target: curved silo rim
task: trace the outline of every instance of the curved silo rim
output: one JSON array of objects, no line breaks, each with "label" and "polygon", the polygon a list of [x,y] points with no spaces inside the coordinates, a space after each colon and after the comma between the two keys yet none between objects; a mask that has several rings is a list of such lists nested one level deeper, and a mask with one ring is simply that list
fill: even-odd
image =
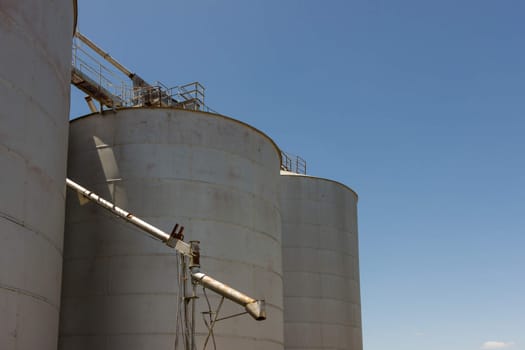
[{"label": "curved silo rim", "polygon": [[73,37],[75,34],[77,29],[78,15],[78,4],[77,0],[73,0],[73,7],[74,15],[73,32]]},{"label": "curved silo rim", "polygon": [[198,113],[205,114],[210,116],[222,118],[235,123],[239,124],[248,128],[254,131],[270,141],[274,148],[278,156],[279,160],[279,167],[282,163],[282,158],[281,149],[277,145],[274,140],[262,131],[246,123],[236,119],[221,114],[202,111],[187,110],[187,109],[171,107],[126,107],[122,108],[119,108],[114,111],[112,110],[107,110],[100,112],[96,112],[81,116],[75,118],[70,120],[70,123],[77,121],[77,120],[87,118],[94,115],[99,115],[112,114],[119,111],[130,110],[142,110],[161,109],[165,109],[176,110],[194,113]]},{"label": "curved silo rim", "polygon": [[293,176],[306,178],[314,180],[320,180],[333,183],[336,184],[353,193],[356,198],[356,201],[358,201],[359,197],[357,193],[351,188],[349,186],[335,180],[324,178],[313,176],[295,173],[287,171],[281,171],[280,175],[282,176],[286,176],[295,177]]}]

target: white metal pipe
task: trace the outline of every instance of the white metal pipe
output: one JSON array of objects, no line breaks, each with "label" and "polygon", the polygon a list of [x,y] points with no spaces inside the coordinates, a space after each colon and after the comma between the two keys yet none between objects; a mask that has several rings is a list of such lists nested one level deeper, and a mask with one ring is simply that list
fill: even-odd
[{"label": "white metal pipe", "polygon": [[265,300],[256,300],[213,278],[203,273],[196,269],[193,269],[191,275],[193,280],[201,284],[205,287],[230,300],[244,307],[251,316],[258,321],[266,319],[265,304]]},{"label": "white metal pipe", "polygon": [[88,96],[85,97],[85,100],[88,105],[89,108],[92,113],[94,113],[98,112],[98,110],[95,105],[92,97],[88,95]]},{"label": "white metal pipe", "polygon": [[[164,242],[171,247],[174,247],[177,251],[198,261],[198,244],[192,244],[196,247],[192,250],[192,245],[182,241],[146,222],[106,200],[98,195],[67,178],[66,181],[67,186],[78,192],[78,193],[114,214]],[[265,300],[256,300],[225,284],[199,271],[198,265],[194,265],[191,269],[191,276],[193,281],[244,307],[246,311],[255,319],[259,321],[266,319],[265,304]]]},{"label": "white metal pipe", "polygon": [[150,87],[152,86],[135,73],[132,72],[122,65],[122,64],[112,57],[106,52],[99,47],[93,42],[82,34],[76,30],[75,36],[89,47],[107,61],[131,79],[134,87]]},{"label": "white metal pipe", "polygon": [[87,189],[67,178],[66,181],[67,186],[78,192],[83,196],[116,215],[134,225],[142,230],[159,239],[171,247],[173,247],[181,253],[187,256],[191,256],[191,250],[189,244],[177,239],[175,239],[169,234],[144,221],[101,197],[93,192]]},{"label": "white metal pipe", "polygon": [[80,40],[106,60],[112,64],[123,73],[129,77],[131,78],[135,75],[134,74],[113,58],[106,52],[104,51],[89,39],[83,35],[77,30],[75,34],[76,37],[80,39]]}]

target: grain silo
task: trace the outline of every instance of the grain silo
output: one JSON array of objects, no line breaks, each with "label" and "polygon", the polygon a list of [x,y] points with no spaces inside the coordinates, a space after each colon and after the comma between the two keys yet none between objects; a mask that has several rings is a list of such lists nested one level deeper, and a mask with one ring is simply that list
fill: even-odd
[{"label": "grain silo", "polygon": [[284,305],[285,349],[331,349],[362,350],[362,344],[357,229],[357,195],[349,188],[339,183],[325,179],[282,172],[280,197],[282,221],[283,251]]},{"label": "grain silo", "polygon": [[34,349],[53,350],[57,348],[63,237],[65,185],[71,62],[71,45],[76,17],[76,1],[64,0],[49,2],[19,0],[1,1],[0,10],[0,198],[0,349],[5,350],[30,350]]},{"label": "grain silo", "polygon": [[[256,322],[246,315],[222,321],[215,328],[214,335],[217,349],[283,349],[282,273],[281,260],[281,222],[278,193],[280,156],[277,147],[266,135],[243,123],[217,114],[170,108],[139,108],[135,107],[88,115],[71,122],[68,170],[68,176],[149,222],[169,232],[176,222],[185,226],[186,240],[201,240],[202,267],[211,275],[255,297],[266,299],[268,321]],[[69,193],[67,200],[64,271],[61,320],[60,349],[110,349],[114,350],[173,349],[177,330],[177,307],[180,297],[177,282],[177,257],[173,251],[105,213],[91,203],[82,206],[74,193]],[[197,303],[197,348],[201,349],[206,332],[201,313],[208,309],[202,293]],[[220,316],[229,316],[240,311],[237,305],[225,301]],[[209,301],[214,308],[219,301],[216,295],[208,293]]]}]

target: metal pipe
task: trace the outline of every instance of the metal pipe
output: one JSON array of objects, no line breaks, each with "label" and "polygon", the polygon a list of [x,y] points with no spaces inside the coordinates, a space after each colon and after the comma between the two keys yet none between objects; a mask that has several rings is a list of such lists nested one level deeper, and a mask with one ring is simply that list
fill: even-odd
[{"label": "metal pipe", "polygon": [[191,256],[191,252],[190,245],[173,237],[173,235],[169,234],[142,220],[121,208],[108,201],[71,180],[67,177],[66,182],[67,186],[78,192],[83,196],[116,215],[134,225],[142,230],[159,239],[169,246],[174,248],[181,253],[187,256]]},{"label": "metal pipe", "polygon": [[187,273],[188,271],[186,267],[186,258],[183,256],[181,256],[181,268],[183,275],[182,281],[183,285],[183,298],[184,324],[185,350],[192,350],[191,347],[194,341],[193,339],[195,334],[194,333],[190,334],[190,328],[187,321],[188,319],[188,305],[190,297],[188,297],[188,287],[187,289],[188,282],[188,278]]},{"label": "metal pipe", "polygon": [[266,320],[265,304],[265,300],[256,300],[209,276],[201,272],[197,269],[193,269],[191,273],[192,279],[207,288],[244,307],[247,312],[256,320]]},{"label": "metal pipe", "polygon": [[98,112],[98,110],[95,105],[91,96],[90,97],[89,95],[85,97],[85,100],[88,105],[89,108],[92,113],[94,113]]},{"label": "metal pipe", "polygon": [[139,76],[129,70],[120,63],[106,52],[99,48],[96,44],[79,32],[77,31],[74,35],[94,51],[132,80],[134,87],[141,87],[148,86],[146,87],[152,86]]},{"label": "metal pipe", "polygon": [[83,35],[78,31],[76,31],[75,36],[78,38],[89,47],[102,57],[112,64],[123,73],[129,77],[130,78],[131,78],[135,75],[134,74],[117,61],[111,57],[108,53],[104,51],[89,39]]},{"label": "metal pipe", "polygon": [[[226,298],[244,307],[247,313],[251,315],[254,319],[259,321],[266,319],[265,304],[265,300],[256,300],[213,278],[199,271],[199,250],[197,241],[192,241],[191,245],[175,237],[176,232],[169,234],[151,225],[92,192],[71,180],[67,177],[66,182],[67,186],[71,188],[89,200],[95,203],[146,232],[159,239],[169,246],[174,248],[181,254],[191,257],[192,261],[190,266],[192,282],[200,284]],[[193,288],[192,303],[192,314],[195,310],[194,302],[196,297],[195,292]],[[192,315],[192,330],[195,324],[194,315]],[[193,341],[191,343],[193,347]]]},{"label": "metal pipe", "polygon": [[192,334],[191,341],[191,350],[196,350],[195,341],[196,319],[196,301],[197,297],[196,292],[196,284],[192,284],[192,298],[191,302],[192,304],[191,333]]}]

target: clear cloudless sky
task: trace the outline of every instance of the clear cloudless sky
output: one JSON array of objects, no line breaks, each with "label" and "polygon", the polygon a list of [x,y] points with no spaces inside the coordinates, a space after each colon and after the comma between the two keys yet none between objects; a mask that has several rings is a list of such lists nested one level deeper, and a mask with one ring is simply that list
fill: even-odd
[{"label": "clear cloudless sky", "polygon": [[[307,159],[308,174],[337,180],[353,188],[359,195],[360,261],[364,350],[473,350],[483,348],[525,350],[525,2],[521,0],[319,0],[167,0],[161,1],[79,0],[79,30],[149,82],[159,80],[170,86],[197,80],[207,87],[207,104],[219,112],[247,122],[271,136],[282,149]],[[88,113],[81,94],[72,89],[72,116]]]}]

